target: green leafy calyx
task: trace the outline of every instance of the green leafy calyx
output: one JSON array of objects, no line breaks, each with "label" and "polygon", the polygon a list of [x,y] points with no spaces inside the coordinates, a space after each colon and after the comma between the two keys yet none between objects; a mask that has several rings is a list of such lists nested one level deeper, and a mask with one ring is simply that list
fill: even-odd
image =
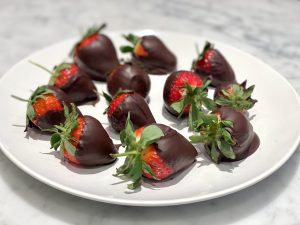
[{"label": "green leafy calyx", "polygon": [[230,159],[235,159],[235,154],[232,147],[237,143],[232,137],[230,130],[233,126],[233,122],[228,120],[221,120],[219,116],[214,114],[206,114],[202,112],[198,111],[197,116],[198,118],[194,125],[194,129],[198,134],[193,135],[189,137],[192,143],[203,143],[207,149],[208,153],[211,158],[215,163],[219,163],[221,157],[223,156]]},{"label": "green leafy calyx", "polygon": [[134,51],[134,47],[140,42],[140,37],[139,37],[135,35],[130,33],[131,34],[125,35],[122,36],[128,41],[128,42],[132,44],[133,45],[129,45],[121,46],[120,48],[121,52],[125,53],[132,52]]},{"label": "green leafy calyx", "polygon": [[175,110],[178,113],[180,118],[184,112],[185,108],[190,106],[189,115],[189,125],[191,129],[192,127],[192,122],[197,118],[193,117],[195,116],[195,111],[203,111],[204,107],[209,110],[215,110],[216,106],[216,105],[212,99],[208,98],[208,87],[211,81],[209,80],[205,80],[201,87],[196,87],[188,85],[190,84],[185,84],[181,89],[184,94],[182,99],[178,101],[171,104],[171,108]]},{"label": "green leafy calyx", "polygon": [[129,190],[130,189],[134,189],[141,185],[142,180],[142,176],[144,172],[151,175],[155,179],[157,179],[155,175],[152,171],[150,166],[145,162],[143,161],[142,156],[143,151],[150,145],[154,143],[158,140],[164,135],[162,131],[159,127],[155,125],[151,125],[147,126],[143,129],[139,138],[135,134],[132,122],[130,120],[130,115],[129,113],[124,130],[121,131],[120,136],[121,141],[122,145],[126,147],[124,153],[115,154],[111,154],[112,157],[117,157],[126,156],[125,162],[121,167],[117,168],[116,176],[125,175],[133,181],[127,186]]},{"label": "green leafy calyx", "polygon": [[59,77],[61,71],[70,67],[70,64],[64,62],[56,66],[55,67],[53,71],[52,71],[41,65],[35,62],[31,61],[28,61],[32,64],[42,69],[47,72],[51,75],[50,79],[48,83],[50,85],[54,85],[55,83],[55,79],[56,81],[57,77]]},{"label": "green leafy calyx", "polygon": [[76,142],[80,141],[71,136],[71,133],[79,124],[77,120],[78,116],[79,116],[76,109],[76,107],[72,102],[72,110],[70,113],[68,107],[65,103],[64,105],[64,115],[66,119],[64,123],[65,124],[56,125],[51,129],[47,129],[43,131],[53,132],[51,133],[53,133],[50,140],[51,148],[52,149],[53,147],[56,151],[58,147],[63,158],[64,155],[64,150],[66,150],[70,155],[75,156],[76,148],[74,145],[72,145],[70,141],[74,141]]},{"label": "green leafy calyx", "polygon": [[216,104],[233,108],[239,111],[243,111],[248,110],[254,106],[257,101],[257,100],[252,99],[251,96],[253,92],[255,86],[253,85],[246,89],[245,86],[245,81],[242,85],[236,84],[232,84],[225,88],[221,89],[219,97],[218,95],[215,100]]}]

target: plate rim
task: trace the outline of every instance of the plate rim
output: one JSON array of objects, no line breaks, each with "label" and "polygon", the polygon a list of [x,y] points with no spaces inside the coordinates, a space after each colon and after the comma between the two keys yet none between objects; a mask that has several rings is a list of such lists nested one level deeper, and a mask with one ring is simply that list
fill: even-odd
[{"label": "plate rim", "polygon": [[[300,142],[300,129],[299,127],[297,138],[287,153],[271,167],[259,175],[247,181],[233,187],[209,194],[205,194],[204,196],[197,196],[168,200],[137,200],[107,197],[87,193],[61,184],[41,175],[37,172],[29,168],[14,156],[10,152],[4,145],[1,136],[0,139],[0,148],[4,155],[13,162],[16,166],[29,175],[39,181],[63,192],[91,200],[112,204],[134,206],[168,206],[188,204],[198,202],[205,201],[225,196],[247,188],[259,182],[272,174],[288,161],[288,160],[296,150]],[[257,63],[260,63],[273,73],[287,85],[297,101],[297,104],[300,108],[300,97],[296,90],[286,78],[273,68],[262,60],[243,50],[215,39],[209,38],[207,40],[219,43],[249,57]],[[51,44],[31,53],[19,61],[7,70],[0,78],[0,84],[2,84],[8,76],[10,72],[30,58],[57,45],[73,41],[79,38],[77,37],[73,37]],[[142,29],[140,30],[112,30],[104,33],[110,35],[115,34],[119,34],[127,32],[139,33],[140,32],[148,32],[157,34],[176,35],[188,36],[192,38],[207,38],[207,37],[200,35],[188,33],[187,34],[178,32],[146,29]]]}]

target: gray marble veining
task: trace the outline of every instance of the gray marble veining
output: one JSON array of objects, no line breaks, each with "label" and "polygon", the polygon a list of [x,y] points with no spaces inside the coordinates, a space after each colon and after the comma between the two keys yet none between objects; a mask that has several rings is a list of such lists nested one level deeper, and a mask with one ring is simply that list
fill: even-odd
[{"label": "gray marble veining", "polygon": [[[193,1],[181,0],[163,1],[159,0],[143,1],[134,0],[122,1],[113,0],[107,1],[92,0],[88,1],[76,1],[0,0],[0,41],[2,50],[0,56],[0,74],[2,74],[14,64],[27,55],[41,48],[62,40],[78,35],[78,29],[83,28],[95,23],[108,22],[110,30],[119,29],[142,29],[147,28],[188,33],[214,38],[249,52],[266,62],[277,70],[289,80],[296,90],[300,94],[300,76],[298,72],[300,68],[300,31],[299,27],[300,15],[300,1],[292,0],[282,1],[278,0],[250,1],[228,0],[224,1],[211,0]],[[122,224],[126,225],[145,224],[230,224],[295,225],[300,224],[300,199],[299,195],[300,181],[300,155],[299,148],[292,157],[283,167],[268,178],[254,186],[234,194],[210,201],[182,206],[149,208],[117,206],[90,201],[72,196],[49,187],[35,180],[14,166],[4,155],[0,153],[0,225],[35,224],[53,225],[70,224]]]}]

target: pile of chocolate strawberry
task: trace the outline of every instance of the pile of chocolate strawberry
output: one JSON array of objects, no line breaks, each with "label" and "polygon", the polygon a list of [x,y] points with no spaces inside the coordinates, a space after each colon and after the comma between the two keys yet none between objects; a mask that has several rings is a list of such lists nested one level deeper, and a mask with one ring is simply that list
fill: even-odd
[{"label": "pile of chocolate strawberry", "polygon": [[[154,181],[160,181],[171,178],[194,163],[198,154],[194,143],[202,143],[205,149],[205,153],[215,164],[227,161],[231,162],[243,159],[250,155],[258,148],[259,140],[249,121],[247,110],[253,107],[256,101],[251,98],[254,86],[246,87],[246,82],[237,83],[233,69],[223,55],[211,44],[207,42],[202,51],[193,62],[190,70],[182,71],[176,71],[177,60],[175,56],[159,38],[153,35],[137,36],[130,34],[124,36],[130,45],[119,48],[122,52],[131,54],[130,60],[124,61],[118,59],[115,48],[110,38],[102,33],[103,25],[98,28],[91,28],[74,47],[71,52],[73,63],[61,63],[50,70],[34,62],[31,63],[49,72],[51,76],[48,85],[38,87],[27,101],[26,129],[40,130],[51,135],[51,148],[60,151],[62,159],[83,167],[98,166],[112,163],[119,157],[125,157],[124,164],[117,169],[116,176],[124,176],[133,181],[127,187],[133,189],[141,185],[143,177]],[[151,84],[150,76],[165,75],[166,79],[162,98],[169,113],[181,120],[187,117],[187,125],[192,135],[188,139],[167,125],[157,123],[148,105],[150,100],[148,96]],[[105,112],[112,128],[120,134],[120,139],[123,151],[119,151],[119,145],[115,145],[109,135],[98,120],[90,116],[82,115],[77,106],[91,102],[96,103],[102,95],[109,104]],[[99,92],[92,80],[107,82],[107,89],[109,93]],[[208,90],[214,90],[214,95],[211,99],[208,94]]]}]

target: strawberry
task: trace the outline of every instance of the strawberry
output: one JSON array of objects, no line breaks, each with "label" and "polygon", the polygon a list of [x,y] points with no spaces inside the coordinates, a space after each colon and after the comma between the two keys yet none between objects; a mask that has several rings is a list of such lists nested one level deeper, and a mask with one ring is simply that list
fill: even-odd
[{"label": "strawberry", "polygon": [[73,63],[62,63],[55,67],[53,71],[51,71],[37,63],[31,62],[33,64],[46,71],[50,73],[51,77],[48,84],[59,88],[62,90],[71,98],[72,102],[78,105],[93,101],[97,101],[98,99],[97,89],[88,75],[86,75],[83,71],[79,69],[77,65]]},{"label": "strawberry", "polygon": [[223,161],[236,161],[244,159],[256,151],[259,145],[259,139],[248,119],[244,114],[232,108],[222,106],[212,113],[208,114],[198,111],[198,121],[195,121],[195,125],[197,122],[197,127],[194,127],[194,131],[198,133],[190,137],[191,143],[203,143],[208,154],[214,163],[219,163]]},{"label": "strawberry", "polygon": [[185,116],[189,115],[191,121],[192,112],[193,111],[189,109],[203,110],[203,106],[210,110],[215,109],[215,104],[212,100],[207,97],[208,91],[207,87],[210,82],[206,81],[203,82],[201,78],[196,74],[192,72],[188,71],[177,71],[169,75],[165,83],[163,95],[166,109],[172,114],[176,116]]},{"label": "strawberry", "polygon": [[74,103],[73,105],[71,113],[66,105],[64,105],[64,114],[66,119],[64,124],[56,125],[54,128],[47,130],[53,132],[50,142],[52,147],[56,150],[59,148],[62,156],[70,162],[82,166],[92,166],[103,165],[111,163],[116,160],[109,155],[115,153],[116,153],[114,144],[103,127],[99,121],[94,118],[90,116],[79,116],[77,112]]},{"label": "strawberry", "polygon": [[99,27],[93,27],[89,29],[79,42],[78,41],[71,53],[73,55],[75,63],[79,66],[79,68],[91,77],[92,79],[97,80],[104,81],[107,79],[107,75],[113,68],[119,64],[116,51],[114,46],[111,40],[105,35],[100,32],[106,25],[105,23]]},{"label": "strawberry", "polygon": [[134,46],[123,46],[120,48],[123,53],[132,52],[132,63],[138,65],[148,73],[152,74],[156,74],[160,75],[172,72],[176,69],[177,60],[175,56],[157,36],[150,35],[139,37],[132,34],[128,34],[123,37]]},{"label": "strawberry", "polygon": [[245,81],[241,84],[230,84],[225,86],[221,86],[216,89],[215,94],[215,101],[217,105],[231,107],[239,111],[243,112],[252,108],[257,101],[257,100],[252,99],[251,96],[255,86],[253,85],[246,89],[246,85],[247,81]]},{"label": "strawberry", "polygon": [[198,55],[197,59],[193,61],[192,70],[200,76],[201,78],[206,79],[210,79],[211,81],[211,85],[216,87],[220,85],[230,84],[232,83],[236,83],[235,75],[230,65],[223,55],[216,49],[214,47],[211,43],[207,42],[206,42],[204,47],[202,53],[198,53]]},{"label": "strawberry", "polygon": [[109,105],[105,112],[107,113],[108,119],[113,129],[119,132],[123,130],[126,122],[127,114],[130,112],[133,124],[138,127],[140,127],[151,123],[155,123],[155,120],[151,112],[147,103],[143,97],[137,93],[131,91],[126,90],[119,92],[112,98],[108,95],[104,93],[104,96],[109,103]]},{"label": "strawberry", "polygon": [[[40,86],[34,91],[28,100],[23,99],[15,96],[11,96],[19,100],[27,102],[26,121],[26,131],[29,126],[29,128],[33,127],[37,128],[43,131],[51,128],[55,125],[57,125],[64,122],[65,120],[63,105],[63,103],[70,108],[71,106],[71,99],[61,90],[56,87],[52,86]],[[77,111],[81,116],[81,114],[78,108]]]},{"label": "strawberry", "polygon": [[144,126],[134,131],[133,125],[130,120],[130,115],[128,115],[125,128],[120,134],[120,138],[123,146],[125,146],[125,153],[112,154],[113,157],[117,157],[126,156],[124,164],[117,169],[117,175],[125,175],[132,179],[133,183],[128,185],[128,189],[134,189],[141,185],[142,177],[143,176],[151,180],[160,181],[167,179],[191,165],[195,160],[197,153],[196,149],[180,134],[171,128],[161,124],[156,124],[156,123]]},{"label": "strawberry", "polygon": [[107,87],[108,91],[111,95],[115,95],[118,91],[120,89],[127,90],[131,90],[136,92],[143,96],[145,98],[147,97],[150,90],[151,84],[151,82],[148,74],[144,71],[138,67],[130,63],[126,63],[122,65],[119,65],[115,68],[113,70],[109,75],[107,81]]}]

